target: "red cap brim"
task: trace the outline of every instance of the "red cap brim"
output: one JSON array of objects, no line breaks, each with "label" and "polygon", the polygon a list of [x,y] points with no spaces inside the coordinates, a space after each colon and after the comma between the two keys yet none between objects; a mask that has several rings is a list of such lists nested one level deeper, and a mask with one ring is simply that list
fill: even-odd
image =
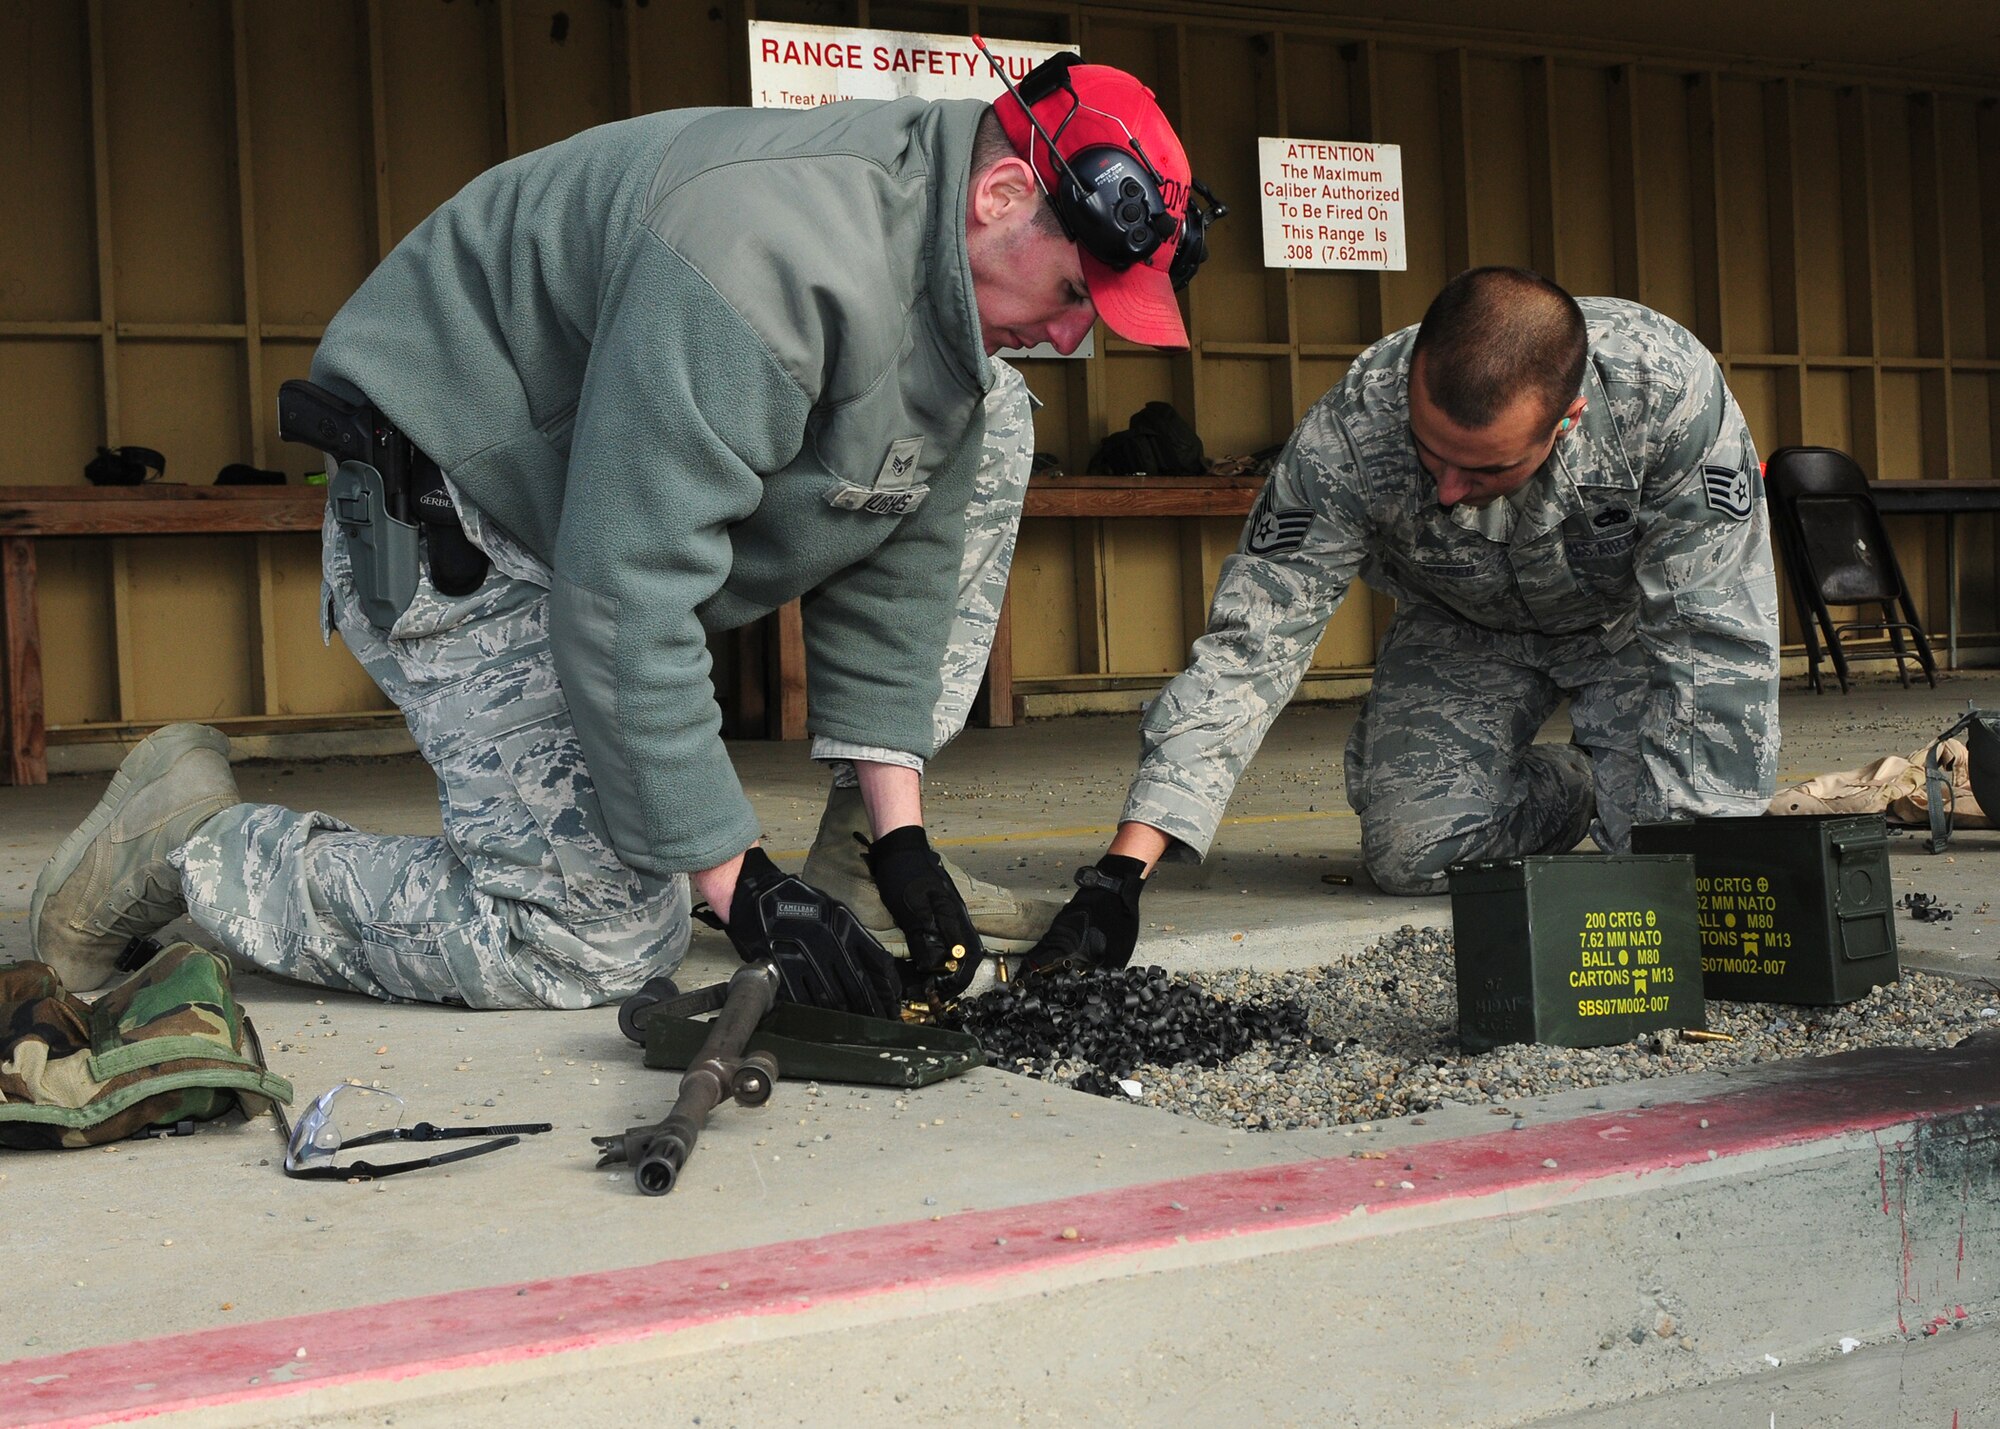
[{"label": "red cap brim", "polygon": [[1120,271],[1107,266],[1079,247],[1086,284],[1098,314],[1115,333],[1126,340],[1156,347],[1186,349],[1190,344],[1171,280],[1164,270],[1140,263]]}]

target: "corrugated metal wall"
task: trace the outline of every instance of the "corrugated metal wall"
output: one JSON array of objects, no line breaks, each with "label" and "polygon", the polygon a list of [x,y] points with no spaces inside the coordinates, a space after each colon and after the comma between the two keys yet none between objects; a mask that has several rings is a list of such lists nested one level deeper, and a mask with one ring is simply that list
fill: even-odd
[{"label": "corrugated metal wall", "polygon": [[[1192,354],[1164,356],[1105,337],[1089,362],[1028,364],[1045,407],[1036,443],[1080,471],[1095,443],[1149,399],[1167,398],[1195,420],[1211,455],[1252,451],[1276,440],[1374,336],[1416,319],[1440,282],[1469,262],[1531,263],[1578,292],[1637,297],[1683,320],[1719,352],[1763,449],[1800,440],[1845,447],[1882,478],[1990,476],[2000,399],[2000,124],[1990,95],[1719,63],[1715,67],[1322,22],[1235,19],[1218,6],[981,5],[755,0],[762,17],[1068,41],[1153,83],[1187,140],[1197,169],[1238,211],[1214,232],[1215,257],[1191,294]],[[0,146],[12,168],[0,231],[0,390],[13,417],[0,444],[0,484],[75,482],[96,444],[138,441],[167,451],[172,479],[205,483],[230,460],[305,472],[308,454],[277,443],[270,414],[278,382],[304,371],[322,325],[385,249],[479,169],[587,126],[651,108],[741,100],[747,4],[576,0],[370,0],[297,6],[229,0],[12,0],[0,5]],[[316,640],[317,544],[308,536],[42,542],[41,566],[48,719],[58,740],[114,724],[195,717],[251,726],[381,708],[379,696],[345,654]],[[1235,521],[1030,521],[1023,534],[1013,590],[1016,684],[1031,706],[1060,707],[1150,686],[1183,662]],[[1402,273],[1268,272],[1261,266],[1255,140],[1261,133],[1403,145],[1410,269]],[[1962,522],[1966,629],[1991,645],[2000,626],[1993,522]],[[1358,590],[1328,630],[1319,675],[1365,669],[1387,604]],[[1895,536],[1935,627],[1943,624],[1941,528],[1906,520]]]}]

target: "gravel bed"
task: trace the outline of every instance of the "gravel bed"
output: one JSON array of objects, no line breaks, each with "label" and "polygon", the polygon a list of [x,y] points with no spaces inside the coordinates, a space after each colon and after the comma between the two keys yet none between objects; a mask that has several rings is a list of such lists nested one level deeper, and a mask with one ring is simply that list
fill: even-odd
[{"label": "gravel bed", "polygon": [[[1245,969],[1168,977],[1178,994],[1191,989],[1266,1012],[1262,1021],[1282,1030],[1301,1011],[1308,1033],[1260,1043],[1211,1067],[1194,1064],[1113,1066],[1062,1056],[1007,1060],[1007,1068],[1120,1098],[1119,1077],[1139,1084],[1138,1102],[1239,1129],[1280,1130],[1356,1123],[1424,1112],[1445,1104],[1497,1106],[1554,1092],[1878,1046],[1947,1047],[1980,1030],[2000,1027],[2000,989],[1906,970],[1900,980],[1842,1007],[1708,1001],[1708,1029],[1734,1038],[1728,1042],[1690,1041],[1669,1029],[1624,1045],[1587,1049],[1516,1044],[1473,1056],[1459,1049],[1450,930],[1404,927],[1345,964],[1271,973]],[[966,1021],[978,1031],[982,999],[971,1000]]]}]

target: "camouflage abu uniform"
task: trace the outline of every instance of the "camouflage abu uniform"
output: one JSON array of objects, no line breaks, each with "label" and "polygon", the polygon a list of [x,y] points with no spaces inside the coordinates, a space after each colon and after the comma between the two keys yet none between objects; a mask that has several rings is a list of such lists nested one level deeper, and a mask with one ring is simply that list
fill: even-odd
[{"label": "camouflage abu uniform", "polygon": [[[1347,785],[1371,875],[1392,892],[1440,892],[1450,863],[1573,846],[1594,784],[1596,842],[1610,851],[1627,848],[1631,822],[1687,814],[1756,814],[1771,797],[1776,770],[1778,630],[1774,572],[1757,460],[1747,428],[1712,356],[1678,324],[1633,302],[1580,299],[1590,339],[1582,419],[1520,493],[1480,510],[1441,507],[1408,433],[1407,376],[1414,326],[1373,345],[1299,423],[1220,576],[1206,634],[1143,721],[1143,761],[1123,816],[1158,828],[1179,842],[1169,858],[1205,854],[1237,778],[1304,673],[1326,623],[1356,574],[1399,601],[1360,723],[1347,750]],[[1531,746],[1537,729],[1567,696],[1575,746]]]},{"label": "camouflage abu uniform", "polygon": [[[690,938],[687,878],[654,879],[623,865],[611,847],[548,649],[547,566],[461,502],[468,533],[492,558],[494,570],[477,592],[457,599],[436,593],[425,574],[416,598],[386,637],[359,612],[344,541],[329,518],[324,530],[325,620],[405,715],[419,750],[438,775],[443,837],[390,837],[361,833],[327,815],[246,803],[218,813],[176,854],[191,917],[228,949],[282,976],[392,999],[462,1002],[473,1007],[583,1007],[618,999],[679,964]],[[996,382],[985,400],[986,434],[968,517],[957,612],[935,722],[941,743],[962,728],[988,653],[1011,558],[1031,461],[1032,429],[1027,389],[1017,373],[996,361]],[[870,750],[820,739],[816,758],[870,757]]]}]

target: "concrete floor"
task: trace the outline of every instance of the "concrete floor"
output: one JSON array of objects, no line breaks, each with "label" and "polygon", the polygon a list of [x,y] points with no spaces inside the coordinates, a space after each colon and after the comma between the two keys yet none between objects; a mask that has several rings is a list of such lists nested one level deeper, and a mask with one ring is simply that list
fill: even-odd
[{"label": "concrete floor", "polygon": [[[674,1082],[642,1068],[610,1012],[491,1014],[375,1003],[248,974],[238,988],[279,1070],[306,1099],[345,1077],[376,1082],[405,1096],[412,1120],[554,1121],[556,1131],[468,1164],[365,1186],[285,1181],[270,1122],[215,1124],[191,1138],[61,1154],[0,1154],[0,1204],[38,1209],[0,1221],[0,1247],[12,1276],[65,1286],[50,1312],[0,1320],[0,1366],[125,1341],[728,1252],[867,1227],[888,1227],[1250,1166],[1281,1168],[1351,1151],[1352,1131],[1244,1135],[987,1071],[911,1095],[784,1083],[764,1112],[720,1111],[676,1194],[664,1201],[636,1197],[624,1173],[593,1172],[589,1137],[660,1116]],[[1141,958],[1174,967],[1307,965],[1338,959],[1400,924],[1449,924],[1448,902],[1386,897],[1366,880],[1339,773],[1351,706],[1287,711],[1237,794],[1216,853],[1200,869],[1168,868],[1147,893]],[[1054,893],[1108,841],[1137,746],[1132,717],[1080,718],[965,734],[934,766],[926,795],[933,835],[975,874]],[[1785,691],[1783,783],[1919,747],[1966,706],[2000,706],[2000,674],[1957,675],[1935,692],[1869,676],[1850,696]],[[881,1374],[908,1378],[907,1422],[977,1412],[979,1378],[1059,1340],[1074,1378],[1096,1373],[1075,1352],[1116,1356],[1120,1322],[1151,1316],[1144,1280],[1076,1292],[1045,1316],[1017,1298],[987,1312],[981,1334],[1024,1337],[1016,1354],[964,1357],[951,1384],[925,1386],[905,1355]],[[1897,890],[1931,892],[1959,909],[1951,923],[1899,923],[1905,965],[2000,981],[1999,833],[1965,833],[1946,857],[1928,856],[1914,834],[1891,843]],[[408,757],[243,765],[244,797],[323,809],[366,829],[409,834],[438,827],[429,771]],[[1426,1261],[1406,1235],[1390,1250],[1316,1249],[1308,1278],[1420,1265],[1445,1317],[1521,1317],[1525,1298],[1550,1298],[1531,1255],[1504,1258],[1514,1279],[1457,1275],[1518,1233],[1506,1218],[1485,1231],[1454,1230]],[[0,792],[0,958],[25,956],[27,892],[42,861],[99,797],[102,775]],[[1558,1398],[1518,1394],[1505,1414],[1416,1410],[1372,1423],[1512,1422],[1743,1378],[1756,1360],[1722,1354],[1697,1369],[1569,1376]],[[797,746],[742,744],[733,751],[780,862],[796,865],[817,821],[825,780]],[[731,1423],[778,1408],[809,1423],[825,1382],[806,1375],[764,1404],[745,1389],[748,1361],[735,1354],[698,1377],[675,1372],[677,1410]],[[1175,1300],[1270,1307],[1270,1286],[1243,1264],[1223,1273],[1187,1267],[1169,1277]],[[307,1404],[240,1408],[232,1422],[380,1422],[393,1398],[341,1400],[329,1389]],[[1001,1418],[1131,1423],[1137,1410],[1114,1398],[1051,1401],[1022,1381]],[[1367,1133],[1384,1147],[1420,1144],[1493,1129],[1478,1111],[1450,1109]],[[1352,1387],[1365,1366],[1304,1358],[1288,1419],[1323,1422],[1331,1383]],[[659,1367],[592,1372],[590,1401],[614,1418],[654,1389]],[[865,1317],[822,1333],[824,1356],[872,1398],[885,1386],[854,1366]],[[1798,1274],[1811,1226],[1771,1224],[1762,1275]],[[720,936],[700,930],[682,985],[719,980],[735,962]],[[1212,1369],[1190,1352],[1149,1373],[1169,1397]],[[493,1422],[531,1422],[564,1394],[546,1384]],[[1582,1114],[1582,1097],[1523,1110],[1552,1122]],[[951,1338],[918,1309],[912,1331],[948,1355]],[[469,1404],[462,1386],[436,1405],[436,1423]],[[1589,1244],[1589,1215],[1551,1239]],[[1966,1292],[1984,1334],[1991,1291]],[[1155,1422],[1184,1420],[1155,1397]],[[1227,1393],[1181,1402],[1221,1407]]]}]

